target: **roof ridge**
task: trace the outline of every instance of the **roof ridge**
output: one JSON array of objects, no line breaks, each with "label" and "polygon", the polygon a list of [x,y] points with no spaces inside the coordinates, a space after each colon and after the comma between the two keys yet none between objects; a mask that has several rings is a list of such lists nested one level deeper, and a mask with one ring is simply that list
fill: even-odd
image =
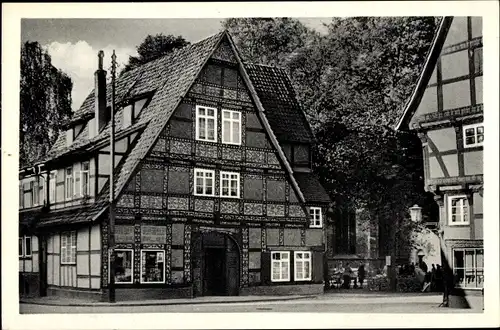
[{"label": "roof ridge", "polygon": [[277,69],[283,70],[286,71],[287,69],[285,67],[277,65],[263,64],[262,63],[246,62],[245,65],[250,65],[266,67]]},{"label": "roof ridge", "polygon": [[153,63],[157,63],[161,60],[174,55],[182,51],[184,51],[198,45],[203,42],[216,36],[223,33],[224,32],[219,32],[209,36],[192,43],[189,44],[183,47],[173,49],[173,50],[155,59],[148,62],[144,63],[137,67],[131,70],[124,73],[124,76],[133,72],[137,70],[142,69],[147,65],[152,65]]}]

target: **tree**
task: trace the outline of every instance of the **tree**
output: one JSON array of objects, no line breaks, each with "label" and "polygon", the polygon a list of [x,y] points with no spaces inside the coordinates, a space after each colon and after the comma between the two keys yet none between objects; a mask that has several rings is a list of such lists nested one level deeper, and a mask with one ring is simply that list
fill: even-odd
[{"label": "tree", "polygon": [[304,47],[308,39],[312,37],[318,33],[309,29],[296,19],[288,18],[227,18],[222,23],[223,28],[228,30],[235,40],[237,46],[242,53],[241,55],[246,61],[271,65],[286,66],[288,61],[293,55],[296,50]]},{"label": "tree", "polygon": [[73,84],[71,78],[63,72],[52,65],[50,55],[41,46],[38,42],[28,42],[22,44],[21,51],[20,110],[20,165],[23,166],[31,163],[45,155],[54,143],[65,122],[69,119],[71,112],[71,93]]},{"label": "tree", "polygon": [[[375,222],[386,238],[383,249],[394,256],[397,238],[404,240],[410,230],[408,208],[416,203],[422,205],[429,202],[428,196],[424,193],[421,144],[417,137],[411,134],[399,134],[390,128],[398,119],[419,75],[438,23],[434,17],[358,17],[354,18],[334,18],[327,26],[327,33],[323,35],[309,32],[298,23],[284,19],[239,19],[233,25],[226,22],[242,50],[242,55],[253,61],[259,60],[264,64],[280,64],[287,69],[318,141],[314,153],[314,164],[327,190],[337,204],[348,205],[355,209],[368,209],[371,215],[369,219]],[[293,35],[279,47],[269,45],[264,41],[277,39],[269,33],[280,35]],[[278,21],[293,22],[286,25],[296,28],[284,28]]]},{"label": "tree", "polygon": [[140,45],[136,47],[138,56],[129,56],[129,60],[122,70],[120,75],[124,73],[165,55],[176,49],[183,47],[191,43],[187,41],[181,36],[165,35],[160,33],[153,36],[149,34]]}]

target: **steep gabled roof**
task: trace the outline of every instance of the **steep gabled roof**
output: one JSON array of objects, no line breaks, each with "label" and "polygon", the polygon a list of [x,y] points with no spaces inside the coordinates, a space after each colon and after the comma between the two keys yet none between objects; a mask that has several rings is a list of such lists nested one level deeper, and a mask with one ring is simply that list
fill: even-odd
[{"label": "steep gabled roof", "polygon": [[321,184],[316,174],[308,172],[295,172],[294,175],[307,203],[330,203],[331,200],[328,194],[324,188]]},{"label": "steep gabled roof", "polygon": [[290,80],[285,70],[281,68],[263,65],[253,64],[245,64],[246,69],[265,110],[266,116],[276,136],[279,141],[311,143],[315,140],[310,126],[300,105],[297,100],[296,95]]},{"label": "steep gabled roof", "polygon": [[[151,101],[146,110],[142,111],[137,121],[131,126],[126,128],[127,132],[137,131],[146,126],[152,119],[156,119],[167,111],[158,104],[159,100],[176,98],[178,99],[183,91],[186,81],[190,81],[198,72],[199,66],[203,64],[203,60],[212,52],[222,37],[222,32],[196,43],[174,51],[160,58],[145,64],[124,74],[116,79],[116,92],[115,99],[117,104],[125,100],[146,93],[155,92]],[[66,146],[66,134],[60,134],[47,156],[37,162],[47,162],[72,152],[85,149],[108,139],[110,134],[110,123],[108,123],[100,134],[91,139],[88,138],[88,127],[77,137],[70,146]],[[84,118],[88,119],[93,117],[95,104],[94,91],[92,91],[81,106],[72,117],[71,123]],[[116,135],[122,132],[123,107],[118,107],[115,116],[115,123]],[[107,105],[111,106],[111,84],[107,85]]]},{"label": "steep gabled roof", "polygon": [[[222,32],[196,43],[183,48],[157,60],[140,67],[140,74],[131,72],[136,79],[132,84],[128,75],[124,76],[128,81],[121,86],[129,86],[126,92],[120,91],[121,98],[132,97],[135,93],[139,94],[154,90],[154,94],[147,108],[142,111],[137,123],[125,130],[121,130],[121,109],[116,115],[116,122],[117,134],[134,130],[141,130],[140,135],[129,153],[124,157],[115,170],[114,175],[115,179],[113,188],[115,197],[118,198],[129,180],[135,173],[140,162],[153,147],[167,124],[169,119],[184,97],[202,69],[223,39],[227,38],[236,57],[242,76],[250,91],[251,96],[258,109],[258,115],[262,118],[265,128],[270,135],[271,142],[278,152],[280,160],[284,165],[298,198],[302,202],[306,201],[294,176],[291,168],[278,142],[274,129],[266,117],[274,111],[267,111],[263,105],[248,73],[230,36],[227,32]],[[302,142],[312,141],[312,133],[303,113],[299,107],[287,76],[280,70],[273,73],[265,68],[263,73],[257,73],[255,77],[266,72],[274,76],[268,82],[279,89],[283,97],[278,110],[289,109],[291,113],[301,111],[295,119],[301,126],[303,137]],[[79,209],[76,216],[61,212],[57,223],[62,221],[69,223],[95,220],[106,210],[110,186],[108,182],[103,188],[93,205]],[[76,147],[54,151],[63,154],[89,144],[104,143],[109,136],[109,124],[100,135],[90,141],[75,141]],[[89,99],[84,104],[76,116],[84,116],[92,111],[93,103]],[[42,225],[54,225],[53,219],[49,216],[42,220]],[[269,91],[261,87],[261,96],[269,98]],[[60,139],[64,139],[66,134],[61,134]],[[148,80],[153,81],[149,85]]]},{"label": "steep gabled roof", "polygon": [[451,24],[453,20],[453,17],[444,17],[441,21],[440,25],[429,50],[425,63],[414,90],[406,104],[402,115],[395,127],[395,130],[407,130],[411,119],[413,116],[419,105],[438,60]]}]

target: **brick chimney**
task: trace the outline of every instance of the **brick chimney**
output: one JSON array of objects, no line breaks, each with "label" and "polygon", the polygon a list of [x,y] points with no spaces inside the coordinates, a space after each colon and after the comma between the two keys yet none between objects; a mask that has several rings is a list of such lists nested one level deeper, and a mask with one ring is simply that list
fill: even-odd
[{"label": "brick chimney", "polygon": [[103,68],[103,61],[104,53],[101,49],[98,54],[98,69],[95,73],[95,114],[96,136],[100,133],[106,124],[107,120],[106,107],[106,72]]}]

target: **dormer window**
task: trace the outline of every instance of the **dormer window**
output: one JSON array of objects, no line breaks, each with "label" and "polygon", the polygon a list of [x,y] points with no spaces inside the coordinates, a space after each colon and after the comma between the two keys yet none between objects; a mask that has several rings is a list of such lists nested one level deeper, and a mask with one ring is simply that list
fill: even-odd
[{"label": "dormer window", "polygon": [[132,124],[138,117],[142,110],[145,106],[148,100],[148,98],[144,98],[137,100],[125,106],[122,113],[123,115],[122,128],[126,128],[132,125]]},{"label": "dormer window", "polygon": [[88,121],[88,134],[90,140],[96,136],[96,129],[95,118],[93,118]]},{"label": "dormer window", "polygon": [[69,147],[73,142],[74,136],[74,132],[73,128],[69,128],[71,129],[66,130],[66,146]]}]

